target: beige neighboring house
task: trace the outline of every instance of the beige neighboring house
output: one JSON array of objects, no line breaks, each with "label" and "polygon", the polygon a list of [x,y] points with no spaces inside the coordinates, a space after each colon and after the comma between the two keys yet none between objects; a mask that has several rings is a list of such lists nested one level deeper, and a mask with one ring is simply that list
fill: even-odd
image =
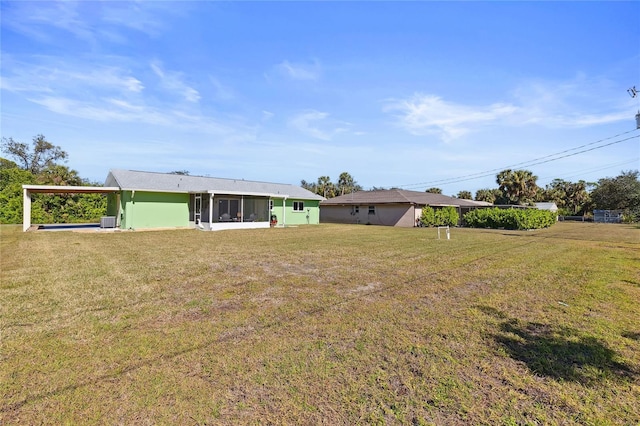
[{"label": "beige neighboring house", "polygon": [[340,223],[381,225],[388,226],[411,227],[415,226],[424,206],[430,206],[435,209],[450,206],[456,207],[461,218],[464,214],[473,209],[494,206],[490,203],[456,198],[438,194],[397,189],[388,190],[361,191],[320,201],[320,223]]}]

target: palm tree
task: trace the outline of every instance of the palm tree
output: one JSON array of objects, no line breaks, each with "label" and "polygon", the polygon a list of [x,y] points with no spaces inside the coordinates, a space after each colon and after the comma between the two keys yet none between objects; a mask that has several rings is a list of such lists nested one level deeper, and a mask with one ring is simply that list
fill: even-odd
[{"label": "palm tree", "polygon": [[472,199],[472,195],[470,191],[462,190],[464,191],[459,191],[459,192],[456,197],[456,198],[463,199],[471,200]]},{"label": "palm tree", "polygon": [[566,193],[566,203],[567,207],[570,207],[572,214],[575,214],[582,209],[584,205],[588,203],[590,199],[589,193],[587,191],[587,183],[583,180],[581,180],[576,183],[570,183],[570,184]]},{"label": "palm tree", "polygon": [[533,201],[535,197],[538,188],[536,184],[537,178],[531,171],[525,170],[516,170],[506,169],[497,174],[496,182],[499,184],[499,189],[505,194],[510,201],[510,203],[517,204],[526,204]]},{"label": "palm tree", "polygon": [[317,187],[317,194],[322,196],[326,198],[331,198],[335,196],[335,185],[331,181],[329,176],[322,176],[318,178]]},{"label": "palm tree", "polygon": [[475,200],[478,201],[483,201],[491,203],[496,203],[502,196],[502,192],[498,189],[480,189],[476,191]]},{"label": "palm tree", "polygon": [[357,191],[359,191],[362,189],[348,172],[344,172],[340,174],[337,185],[337,190],[340,195]]}]

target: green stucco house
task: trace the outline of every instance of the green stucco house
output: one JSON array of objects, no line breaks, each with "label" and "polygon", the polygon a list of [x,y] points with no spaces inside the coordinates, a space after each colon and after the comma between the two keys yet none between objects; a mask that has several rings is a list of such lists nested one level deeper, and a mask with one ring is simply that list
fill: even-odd
[{"label": "green stucco house", "polygon": [[319,224],[319,204],[324,198],[296,185],[151,172],[124,170],[111,170],[106,178],[105,187],[118,188],[117,192],[108,193],[108,216],[114,218],[114,225],[121,229],[168,228],[196,228],[208,230],[267,228],[273,225],[277,226]]}]

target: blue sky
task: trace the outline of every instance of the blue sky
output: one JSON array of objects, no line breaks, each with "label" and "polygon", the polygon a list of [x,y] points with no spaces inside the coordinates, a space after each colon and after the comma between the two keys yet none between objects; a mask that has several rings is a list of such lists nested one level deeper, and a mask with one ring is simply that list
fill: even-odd
[{"label": "blue sky", "polygon": [[89,180],[103,182],[110,168],[166,172],[187,169],[191,174],[297,184],[327,175],[335,182],[341,172],[349,172],[363,188],[396,186],[419,191],[435,186],[448,195],[495,186],[495,173],[511,165],[533,171],[542,187],[555,178],[592,181],[639,167],[639,136],[634,117],[640,106],[626,91],[633,85],[640,89],[640,2],[126,2],[122,1],[56,2],[1,1],[1,135],[28,143],[38,133],[70,153],[67,165]]}]

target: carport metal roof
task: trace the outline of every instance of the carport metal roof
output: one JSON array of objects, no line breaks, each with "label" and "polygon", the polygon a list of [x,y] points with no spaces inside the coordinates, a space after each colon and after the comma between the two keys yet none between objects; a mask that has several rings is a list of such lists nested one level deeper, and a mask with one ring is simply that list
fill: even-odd
[{"label": "carport metal roof", "polygon": [[116,187],[104,187],[82,186],[62,186],[40,185],[23,185],[23,227],[23,231],[27,231],[31,225],[31,193],[38,193],[63,194],[93,193],[115,193],[120,191],[120,188]]}]

